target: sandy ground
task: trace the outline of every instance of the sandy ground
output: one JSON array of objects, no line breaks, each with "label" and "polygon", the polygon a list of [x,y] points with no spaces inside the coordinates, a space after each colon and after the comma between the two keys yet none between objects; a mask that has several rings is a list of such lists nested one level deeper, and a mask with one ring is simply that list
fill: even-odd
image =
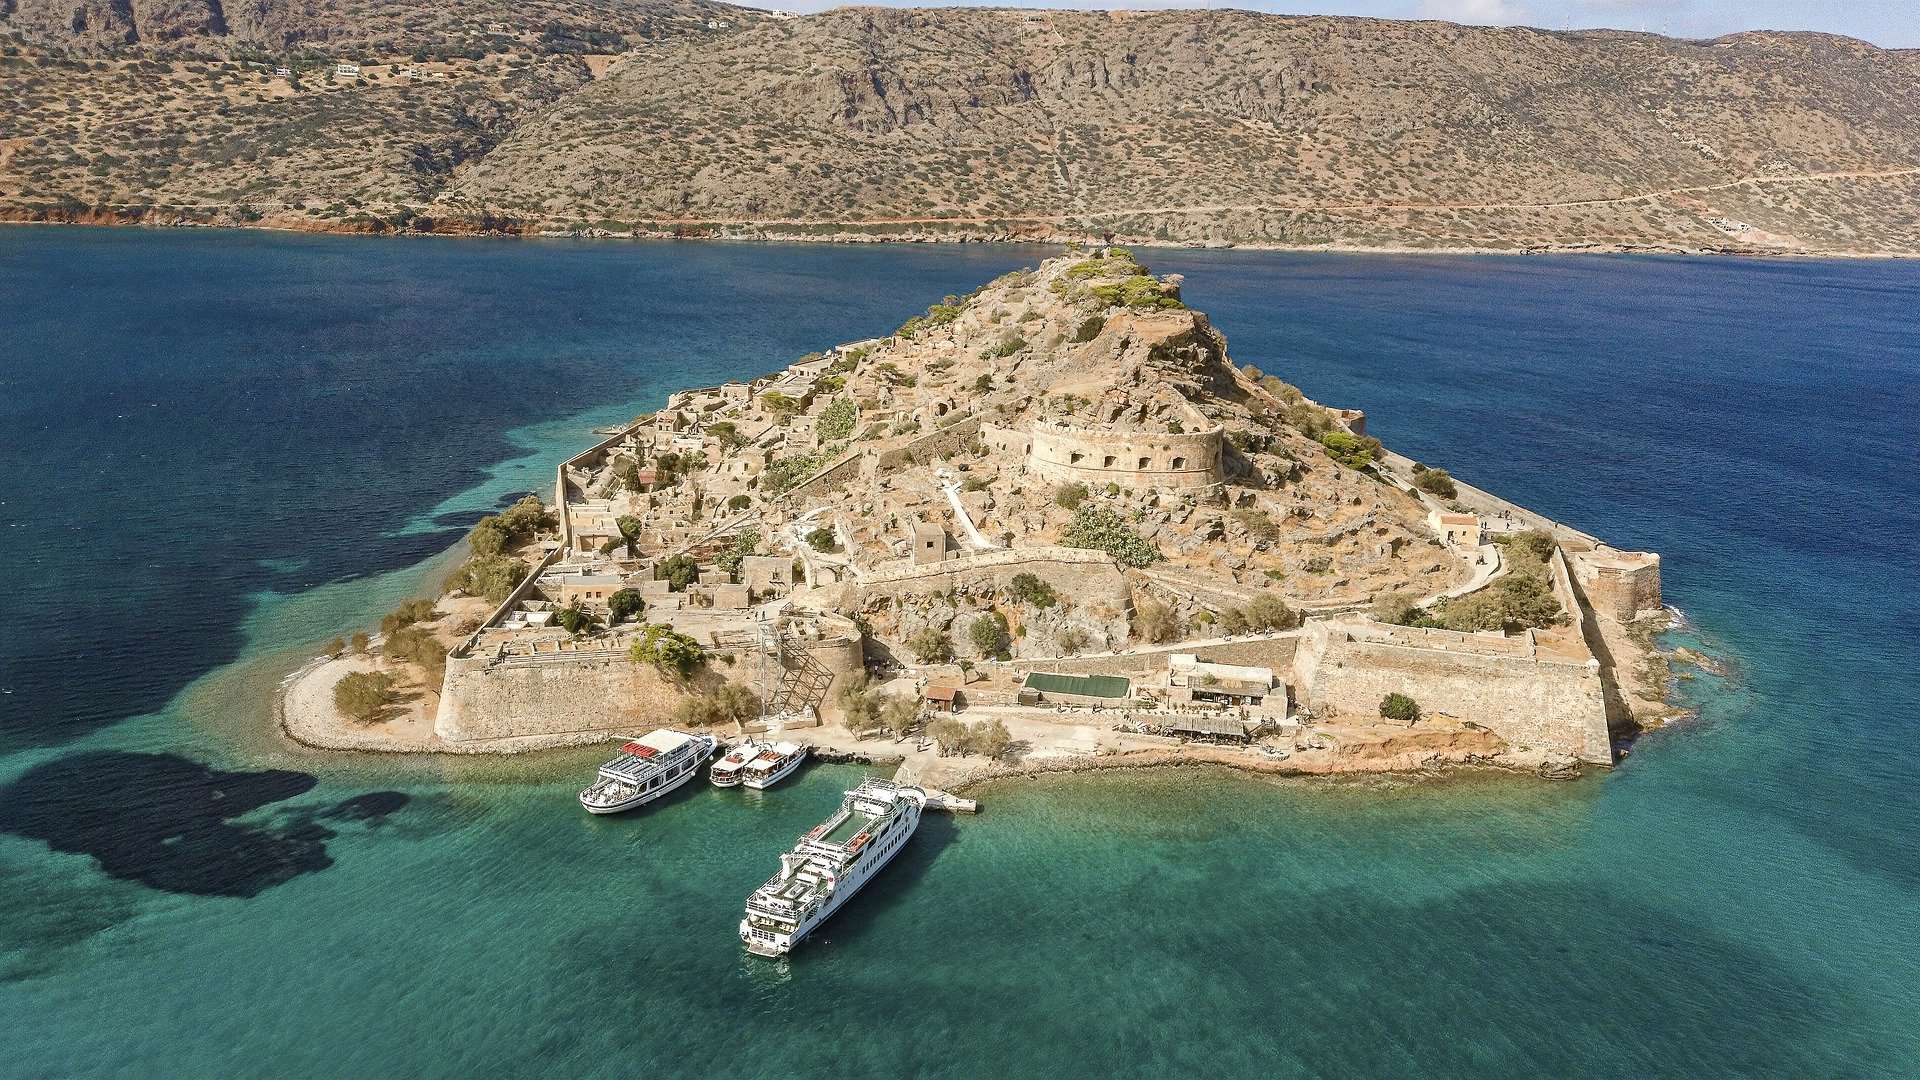
[{"label": "sandy ground", "polygon": [[389,718],[362,724],[345,717],[333,705],[333,689],[340,679],[353,672],[392,671],[391,667],[377,658],[362,654],[350,654],[333,659],[318,658],[292,675],[283,690],[278,710],[282,729],[297,742],[320,748],[400,752],[442,752],[448,748],[433,734],[433,718],[438,696],[409,685],[402,693],[403,700],[389,710]]}]

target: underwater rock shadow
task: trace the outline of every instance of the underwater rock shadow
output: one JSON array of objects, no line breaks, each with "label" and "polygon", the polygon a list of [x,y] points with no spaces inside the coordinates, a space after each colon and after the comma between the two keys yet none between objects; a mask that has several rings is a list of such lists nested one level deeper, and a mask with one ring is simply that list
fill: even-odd
[{"label": "underwater rock shadow", "polygon": [[304,794],[317,784],[315,776],[291,771],[226,772],[174,755],[104,751],[74,754],[37,766],[0,790],[0,830],[43,841],[56,851],[90,856],[108,875],[167,892],[209,896],[251,897],[295,877],[332,866],[325,842],[336,834],[320,823],[326,820],[377,822],[406,804],[408,797],[396,791],[358,795],[329,808],[295,813],[285,824],[240,824],[233,820],[260,808]]}]

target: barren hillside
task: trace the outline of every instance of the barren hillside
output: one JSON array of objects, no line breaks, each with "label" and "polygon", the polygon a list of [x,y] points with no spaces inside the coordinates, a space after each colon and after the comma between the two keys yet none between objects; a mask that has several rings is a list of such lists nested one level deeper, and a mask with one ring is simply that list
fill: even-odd
[{"label": "barren hillside", "polygon": [[[635,29],[638,8],[556,4],[572,28],[555,40],[532,8],[485,60],[449,56],[450,78],[357,79],[319,94],[246,69],[133,81],[109,62],[11,58],[0,130],[0,205],[18,217],[141,214],[391,228],[423,215],[438,227],[494,227],[651,234],[889,237],[1075,237],[1104,233],[1142,240],[1368,247],[1587,248],[1918,253],[1920,238],[1920,58],[1826,35],[1757,33],[1698,43],[1640,35],[1194,11],[1148,13],[847,9],[796,19],[739,17],[711,30],[690,2],[648,15],[675,30],[649,38]],[[356,39],[400,52],[422,39],[368,14]],[[282,160],[286,125],[299,130],[300,160],[278,171],[223,164],[240,153]],[[284,16],[247,40],[320,41]],[[45,0],[18,0],[12,25],[46,28]],[[617,45],[579,46],[596,17],[621,34]],[[316,161],[368,182],[308,183]],[[156,160],[149,141],[187,141]],[[183,132],[212,106],[219,122]],[[467,66],[481,71],[452,93]]]}]

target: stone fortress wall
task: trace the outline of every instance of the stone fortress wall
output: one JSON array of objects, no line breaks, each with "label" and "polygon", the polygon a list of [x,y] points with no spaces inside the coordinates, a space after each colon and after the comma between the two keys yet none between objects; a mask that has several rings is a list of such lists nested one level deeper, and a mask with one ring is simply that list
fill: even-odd
[{"label": "stone fortress wall", "polygon": [[991,449],[1022,457],[1029,472],[1054,480],[1102,485],[1112,483],[1131,488],[1201,488],[1223,480],[1222,450],[1225,430],[1217,424],[1203,431],[1176,433],[1086,427],[1047,421],[1034,421],[1025,429],[983,424],[982,437]]},{"label": "stone fortress wall", "polygon": [[585,656],[579,654],[498,662],[479,656],[450,656],[435,721],[435,734],[443,740],[460,743],[606,731],[667,720],[664,715],[641,715],[641,703],[671,701],[679,694],[654,671],[618,653]]},{"label": "stone fortress wall", "polygon": [[1305,690],[1303,702],[1322,721],[1378,724],[1381,700],[1390,693],[1403,693],[1418,701],[1424,714],[1442,714],[1484,726],[1516,749],[1553,750],[1602,766],[1613,763],[1604,687],[1597,660],[1578,660],[1540,651],[1531,634],[1514,638],[1382,625],[1375,622],[1330,622],[1311,623],[1295,654],[1291,684]]},{"label": "stone fortress wall", "polygon": [[1630,623],[1642,616],[1660,611],[1662,607],[1659,555],[1649,552],[1622,552],[1604,546],[1590,551],[1573,551],[1568,554],[1573,578],[1594,609],[1623,624]]},{"label": "stone fortress wall", "polygon": [[[688,692],[644,664],[634,662],[622,649],[538,655],[484,655],[471,652],[449,656],[435,722],[435,735],[452,743],[475,743],[578,734],[604,733],[672,723],[671,707]],[[837,615],[807,611],[806,620],[819,628],[817,636],[787,635],[788,652],[797,645],[833,677],[824,690],[822,710],[832,714],[840,687],[865,668],[859,628],[850,620]],[[721,673],[751,675],[758,657],[751,643],[709,647]],[[768,660],[768,679],[778,679],[780,665]],[[755,685],[756,693],[770,699],[774,686]]]}]

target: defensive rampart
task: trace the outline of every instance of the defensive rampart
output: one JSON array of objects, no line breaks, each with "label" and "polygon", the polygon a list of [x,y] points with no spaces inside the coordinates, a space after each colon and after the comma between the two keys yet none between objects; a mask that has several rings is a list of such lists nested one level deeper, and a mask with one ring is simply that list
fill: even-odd
[{"label": "defensive rampart", "polygon": [[1378,724],[1381,699],[1393,692],[1413,697],[1425,714],[1443,714],[1486,727],[1514,747],[1557,751],[1594,764],[1612,764],[1604,689],[1597,659],[1578,660],[1561,650],[1542,650],[1530,634],[1507,638],[1356,622],[1314,623],[1295,656],[1293,681],[1319,719],[1337,721],[1344,718]]}]

